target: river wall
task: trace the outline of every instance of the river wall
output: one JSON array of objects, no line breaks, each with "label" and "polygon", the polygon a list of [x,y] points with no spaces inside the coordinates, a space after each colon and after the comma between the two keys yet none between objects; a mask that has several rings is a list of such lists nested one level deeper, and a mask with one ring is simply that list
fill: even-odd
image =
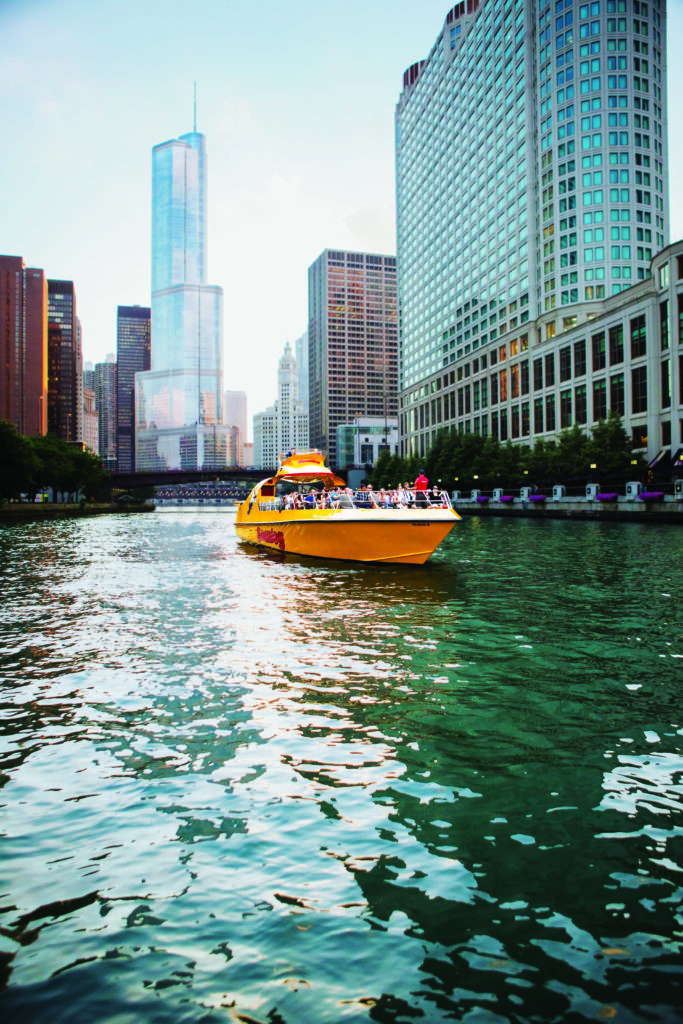
[{"label": "river wall", "polygon": [[51,503],[45,502],[27,503],[13,502],[0,506],[0,523],[9,523],[27,519],[40,519],[82,517],[106,514],[127,514],[145,512],[152,512],[156,509],[153,503],[88,503],[83,505],[71,503]]}]

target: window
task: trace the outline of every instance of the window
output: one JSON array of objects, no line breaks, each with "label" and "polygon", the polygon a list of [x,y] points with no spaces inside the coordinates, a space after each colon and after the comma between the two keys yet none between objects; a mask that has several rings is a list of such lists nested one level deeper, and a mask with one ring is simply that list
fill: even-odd
[{"label": "window", "polygon": [[668,309],[669,307],[668,299],[660,304],[659,308],[660,318],[660,341],[661,349],[665,350],[669,349],[670,342],[669,321]]},{"label": "window", "polygon": [[543,361],[541,357],[534,360],[533,367],[533,386],[535,391],[543,389]]},{"label": "window", "polygon": [[565,382],[571,378],[571,346],[566,346],[561,348],[559,354],[559,378],[561,382]]},{"label": "window", "polygon": [[[554,353],[550,353],[545,356],[545,369],[546,387],[554,386],[555,380]],[[553,430],[554,428],[548,428]]]},{"label": "window", "polygon": [[647,445],[647,431],[645,425],[637,425],[632,427],[632,446],[635,448],[645,448]]},{"label": "window", "polygon": [[585,340],[579,340],[574,345],[574,376],[579,377],[585,375],[586,371],[586,344]]},{"label": "window", "polygon": [[544,399],[539,397],[534,400],[534,433],[537,434],[544,432]]},{"label": "window", "polygon": [[609,329],[609,356],[610,366],[623,362],[624,357],[623,342],[623,325],[619,324]]},{"label": "window", "polygon": [[630,320],[631,354],[631,358],[635,359],[646,355],[646,343],[645,314],[641,315]]},{"label": "window", "polygon": [[632,414],[647,412],[647,370],[646,366],[643,366],[632,369],[631,373],[632,381]]},{"label": "window", "polygon": [[572,395],[570,389],[560,392],[560,425],[563,430],[572,426]]},{"label": "window", "polygon": [[606,419],[607,415],[607,404],[606,381],[604,379],[593,382],[593,420],[594,422],[600,419]]},{"label": "window", "polygon": [[546,398],[546,431],[555,431],[555,400],[554,395],[548,395]]},{"label": "window", "polygon": [[671,376],[670,361],[667,359],[661,363],[661,408],[669,408],[671,404]]},{"label": "window", "polygon": [[610,409],[618,413],[623,416],[625,412],[624,379],[623,372],[612,376],[610,379]]},{"label": "window", "polygon": [[592,336],[592,367],[593,373],[606,368],[606,351],[605,332],[604,331]]},{"label": "window", "polygon": [[575,422],[578,424],[587,424],[587,392],[586,385],[581,385],[574,390],[574,408]]}]

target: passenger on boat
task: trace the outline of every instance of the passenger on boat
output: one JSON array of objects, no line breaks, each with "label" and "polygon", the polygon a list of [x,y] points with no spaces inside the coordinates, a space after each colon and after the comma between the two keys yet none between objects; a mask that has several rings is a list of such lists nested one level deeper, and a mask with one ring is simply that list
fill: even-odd
[{"label": "passenger on boat", "polygon": [[368,485],[367,490],[367,495],[369,499],[371,507],[377,508],[378,504],[377,497],[373,489],[372,485]]},{"label": "passenger on boat", "polygon": [[337,488],[333,488],[328,494],[330,506],[335,509],[340,507],[340,493]]},{"label": "passenger on boat", "polygon": [[443,498],[441,494],[440,490],[437,485],[434,485],[428,493],[429,495],[430,505],[438,507],[443,505]]},{"label": "passenger on boat", "polygon": [[344,508],[354,508],[354,497],[352,489],[350,487],[346,487],[340,494],[339,503],[339,507]]},{"label": "passenger on boat", "polygon": [[368,508],[372,507],[367,487],[364,483],[360,488],[356,495],[355,505],[359,508]]},{"label": "passenger on boat", "polygon": [[414,507],[414,496],[410,489],[409,483],[405,482],[403,486],[398,489],[400,503],[406,507],[410,508]]},{"label": "passenger on boat", "polygon": [[418,476],[415,481],[414,487],[415,491],[415,502],[418,507],[428,507],[429,501],[427,493],[428,489],[428,479],[425,474],[423,469],[421,469]]},{"label": "passenger on boat", "polygon": [[310,509],[316,506],[316,491],[312,490],[305,495],[303,501],[305,509]]}]

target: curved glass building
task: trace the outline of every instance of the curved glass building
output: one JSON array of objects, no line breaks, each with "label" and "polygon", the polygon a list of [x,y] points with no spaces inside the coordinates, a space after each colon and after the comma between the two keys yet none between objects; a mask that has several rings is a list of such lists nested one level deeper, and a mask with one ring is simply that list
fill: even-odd
[{"label": "curved glass building", "polygon": [[[649,278],[651,260],[669,241],[666,100],[666,0],[462,0],[449,11],[429,55],[406,70],[396,112],[397,241],[400,341],[401,439],[403,453],[425,453],[443,426],[529,442],[577,422],[589,425],[597,419],[590,404],[574,394],[574,378],[590,397],[592,382],[571,370],[561,418],[559,350],[567,333],[590,344],[587,322],[610,311],[619,295]],[[543,374],[532,379],[533,355],[543,358]],[[532,405],[535,385],[541,402]]]}]

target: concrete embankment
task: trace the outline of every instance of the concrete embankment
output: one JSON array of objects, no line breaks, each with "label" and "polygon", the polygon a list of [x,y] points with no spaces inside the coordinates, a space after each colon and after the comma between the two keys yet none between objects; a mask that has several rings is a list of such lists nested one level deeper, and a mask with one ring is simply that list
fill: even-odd
[{"label": "concrete embankment", "polygon": [[683,525],[683,500],[642,502],[638,500],[605,502],[580,500],[551,500],[541,503],[517,499],[508,503],[492,501],[485,503],[463,500],[454,502],[454,507],[461,516],[475,515],[488,517],[495,516],[509,518],[600,520],[617,522],[668,523]]},{"label": "concrete embankment", "polygon": [[30,519],[71,518],[77,518],[108,514],[126,514],[155,511],[155,505],[151,503],[129,503],[125,504],[115,503],[87,503],[83,505],[70,503],[8,503],[0,506],[0,524],[8,524]]}]

